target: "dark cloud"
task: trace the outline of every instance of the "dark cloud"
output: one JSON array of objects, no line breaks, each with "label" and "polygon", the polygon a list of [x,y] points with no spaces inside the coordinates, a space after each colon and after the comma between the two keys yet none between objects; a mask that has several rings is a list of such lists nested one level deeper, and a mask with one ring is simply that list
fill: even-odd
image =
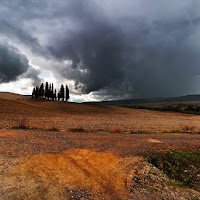
[{"label": "dark cloud", "polygon": [[16,41],[21,44],[24,45],[31,50],[34,54],[38,56],[39,55],[43,56],[48,57],[48,53],[46,49],[41,45],[39,40],[38,37],[33,34],[33,29],[39,28],[37,24],[32,23],[33,20],[36,20],[42,18],[42,16],[45,17],[45,13],[41,10],[48,7],[48,5],[46,1],[35,1],[35,2],[31,0],[29,2],[22,0],[15,0],[11,2],[5,1],[7,0],[2,0],[0,3],[0,25],[1,29],[0,32],[0,36],[4,36],[10,41]]},{"label": "dark cloud", "polygon": [[92,28],[92,30],[89,30],[90,27],[86,30],[76,33],[77,34],[74,38],[74,35],[68,38],[62,38],[59,42],[59,39],[55,41],[55,45],[49,48],[51,52],[59,58],[72,61],[71,70],[69,68],[63,69],[61,71],[63,75],[70,79],[76,80],[77,84],[76,86],[78,87],[83,83],[83,92],[90,93],[88,92],[99,90],[111,84],[116,81],[122,81],[124,73],[123,66],[125,63],[125,55],[123,55],[123,48],[121,32],[115,27],[106,27],[106,25],[102,24],[103,27]]},{"label": "dark cloud", "polygon": [[117,12],[118,19],[108,17],[106,12],[102,11],[94,4],[88,8],[86,1],[85,4],[75,4],[73,8],[74,12],[71,18],[77,26],[72,29],[67,29],[52,39],[53,43],[49,48],[52,54],[57,58],[63,60],[71,60],[72,62],[60,69],[61,74],[67,78],[75,80],[77,88],[81,88],[83,92],[87,93],[92,92],[97,95],[108,97],[113,96],[114,98],[139,96],[142,97],[165,96],[173,96],[191,93],[191,90],[194,86],[194,76],[200,73],[199,64],[200,60],[198,54],[198,49],[192,45],[190,40],[193,36],[192,34],[199,31],[199,17],[191,17],[188,19],[183,18],[182,20],[178,17],[180,13],[171,18],[156,18],[150,21],[142,16],[119,16]]},{"label": "dark cloud", "polygon": [[20,75],[26,72],[29,67],[28,60],[26,57],[18,52],[17,49],[11,46],[3,44],[0,44],[0,83],[5,82],[15,81]]},{"label": "dark cloud", "polygon": [[40,79],[38,76],[40,71],[36,70],[29,65],[29,61],[26,57],[26,56],[20,53],[17,48],[16,48],[5,43],[4,44],[0,43],[0,83],[5,83],[13,81],[15,81],[19,78],[21,77],[26,78],[31,78],[34,82],[35,83],[40,83]]},{"label": "dark cloud", "polygon": [[48,53],[46,51],[39,43],[38,38],[30,36],[32,35],[26,31],[21,27],[20,26],[16,26],[17,24],[8,23],[7,21],[0,20],[1,34],[5,34],[13,39],[15,39],[19,41],[21,43],[27,46],[31,51],[37,55],[47,56]]},{"label": "dark cloud", "polygon": [[[0,3],[0,23],[1,29],[0,34],[8,38],[9,42],[15,40],[28,48],[37,56],[48,58],[52,64],[45,69],[52,70],[59,80],[60,77],[70,80],[74,80],[76,89],[82,93],[91,93],[97,98],[118,98],[172,96],[190,94],[194,92],[195,84],[195,79],[200,73],[199,63],[200,59],[198,52],[200,52],[200,46],[198,43],[200,32],[200,13],[199,15],[200,3],[196,0],[172,0],[167,1],[156,0],[148,4],[146,0],[137,0],[133,1],[129,0],[120,1],[112,0],[104,0],[100,1],[94,0],[56,0],[46,0],[42,1],[36,0],[27,2],[22,0],[15,0],[11,3],[7,1],[3,0]],[[34,80],[38,76],[38,72],[29,69],[29,74]],[[33,57],[32,63],[37,61],[37,57]],[[60,64],[54,65],[55,62]]]}]

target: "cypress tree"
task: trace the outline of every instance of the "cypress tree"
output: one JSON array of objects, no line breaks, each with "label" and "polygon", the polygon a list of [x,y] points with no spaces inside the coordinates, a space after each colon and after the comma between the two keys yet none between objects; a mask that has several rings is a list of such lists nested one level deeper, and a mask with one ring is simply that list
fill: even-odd
[{"label": "cypress tree", "polygon": [[49,87],[48,86],[48,82],[46,82],[45,87],[45,98],[48,98],[48,93]]},{"label": "cypress tree", "polygon": [[55,88],[54,99],[57,100],[57,92]]},{"label": "cypress tree", "polygon": [[59,91],[58,94],[58,102],[60,100],[60,96],[61,96]]},{"label": "cypress tree", "polygon": [[39,96],[39,90],[38,86],[36,86],[35,97],[38,98]]},{"label": "cypress tree", "polygon": [[53,84],[52,82],[51,91],[51,97],[53,101],[54,99],[54,89]]},{"label": "cypress tree", "polygon": [[60,97],[64,102],[64,87],[65,86],[61,85],[60,93]]},{"label": "cypress tree", "polygon": [[56,91],[56,88],[54,92],[54,86],[52,82],[52,84],[47,82],[45,84],[45,89],[44,87],[44,83],[42,83],[40,87],[37,86],[33,88],[32,94],[32,98],[42,98],[56,100],[60,101],[58,100],[62,99],[60,100],[65,101],[66,98],[66,101],[70,98],[69,93],[69,89],[67,85],[66,86],[64,89],[63,83],[61,86],[59,92]]},{"label": "cypress tree", "polygon": [[39,89],[39,97],[42,98],[44,97],[44,87],[43,83],[42,83]]},{"label": "cypress tree", "polygon": [[41,87],[38,87],[38,98],[42,97],[41,96]]},{"label": "cypress tree", "polygon": [[49,87],[48,94],[49,98],[52,98],[51,93],[51,84],[50,82]]},{"label": "cypress tree", "polygon": [[66,102],[69,98],[69,89],[67,85],[66,86]]}]

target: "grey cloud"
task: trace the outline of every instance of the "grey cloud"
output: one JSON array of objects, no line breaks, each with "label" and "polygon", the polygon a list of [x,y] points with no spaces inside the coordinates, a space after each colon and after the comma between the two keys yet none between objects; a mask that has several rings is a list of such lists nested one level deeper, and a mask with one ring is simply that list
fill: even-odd
[{"label": "grey cloud", "polygon": [[[77,87],[81,83],[83,84],[85,89],[84,92],[96,91],[110,84],[114,81],[118,81],[123,78],[124,71],[122,65],[124,65],[123,61],[124,59],[121,53],[123,51],[122,40],[121,32],[113,27],[108,27],[104,26],[102,27],[98,27],[97,26],[98,30],[95,29],[89,30],[90,26],[87,30],[84,30],[74,37],[65,38],[60,41],[56,39],[55,45],[49,48],[51,52],[55,54],[58,58],[72,60],[71,70],[66,69],[65,74],[69,79],[77,80]],[[63,75],[63,70],[65,69],[61,69]]]},{"label": "grey cloud", "polygon": [[35,86],[38,86],[42,83],[43,79],[39,77],[39,76],[41,72],[39,69],[36,69],[31,66],[29,66],[28,70],[23,74],[19,77],[22,78],[28,78],[32,80],[32,84]]},{"label": "grey cloud", "polygon": [[173,18],[167,16],[159,18],[148,16],[154,20],[147,20],[147,16],[118,16],[117,20],[113,18],[109,18],[103,9],[102,12],[95,6],[90,5],[90,10],[88,7],[82,6],[76,4],[76,9],[71,17],[77,24],[77,28],[66,30],[64,28],[62,33],[53,38],[53,44],[48,48],[55,57],[62,60],[71,60],[73,64],[65,66],[60,70],[62,75],[69,79],[75,80],[76,88],[82,88],[82,92],[86,93],[93,92],[96,94],[108,96],[113,95],[114,98],[118,98],[120,93],[121,97],[130,96],[150,97],[157,96],[173,96],[191,93],[194,86],[194,76],[200,73],[199,64],[200,60],[198,54],[199,49],[191,45],[190,40],[194,32],[199,32],[199,17],[195,16],[191,16],[186,20],[184,16],[181,21],[180,16],[184,13],[174,13]]},{"label": "grey cloud", "polygon": [[11,46],[5,44],[1,44],[0,42],[0,83],[13,81],[17,80],[18,76],[26,72],[29,67],[28,60],[25,56],[19,53],[17,49]]},{"label": "grey cloud", "polygon": [[[47,5],[48,5],[46,1],[33,1],[15,0],[11,2],[5,1],[7,0],[2,0],[0,3],[0,28],[1,26],[0,35],[1,35],[5,37],[10,41],[16,41],[24,45],[32,51],[35,55],[48,57],[49,56],[47,50],[41,45],[39,40],[37,36],[33,35],[32,29],[33,29],[39,25],[35,24],[32,24],[32,21],[36,19],[42,18],[44,15],[43,9],[47,7]],[[27,27],[31,26],[31,28]]]},{"label": "grey cloud", "polygon": [[20,26],[16,26],[16,24],[9,23],[6,21],[4,21],[0,20],[1,32],[0,34],[5,34],[13,39],[14,38],[20,42],[21,43],[27,46],[31,51],[37,55],[47,56],[48,53],[47,52],[39,43],[38,38],[30,36],[32,35],[26,31],[21,27]]},{"label": "grey cloud", "polygon": [[[194,80],[196,76],[200,74],[200,70],[199,66],[200,60],[198,53],[200,50],[200,46],[197,42],[200,34],[200,13],[199,15],[200,4],[198,0],[187,1],[171,0],[167,1],[161,0],[154,0],[150,3],[145,0],[126,0],[122,1],[110,0],[104,0],[100,1],[94,0],[68,0],[70,1],[58,0],[30,1],[16,0],[9,4],[4,0],[0,4],[0,14],[0,24],[3,28],[0,33],[9,37],[14,37],[23,44],[30,48],[37,55],[39,55],[60,63],[59,67],[49,66],[49,70],[54,71],[64,78],[74,80],[76,89],[84,93],[91,93],[98,98],[122,98],[141,97],[174,96],[194,93]],[[8,16],[9,12],[13,15],[9,18]],[[64,64],[65,59],[69,61]]]},{"label": "grey cloud", "polygon": [[26,56],[20,53],[17,48],[14,47],[5,43],[0,43],[0,83],[5,83],[18,80],[20,78],[30,78],[33,80],[34,86],[37,82],[38,85],[41,81],[40,78],[38,76],[40,72],[40,71],[33,68],[29,65],[29,61],[26,57]]}]

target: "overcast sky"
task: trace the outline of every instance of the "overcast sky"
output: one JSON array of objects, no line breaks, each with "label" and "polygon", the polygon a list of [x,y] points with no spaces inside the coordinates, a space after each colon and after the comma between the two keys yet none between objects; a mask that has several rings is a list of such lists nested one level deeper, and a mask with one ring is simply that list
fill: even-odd
[{"label": "overcast sky", "polygon": [[106,100],[113,99],[155,97],[166,97],[200,93],[200,0],[194,0],[114,0],[0,0],[0,91],[9,91],[24,94],[30,94],[33,86],[39,85],[43,81],[53,82],[57,87],[61,84],[68,84],[71,92],[71,101]]}]

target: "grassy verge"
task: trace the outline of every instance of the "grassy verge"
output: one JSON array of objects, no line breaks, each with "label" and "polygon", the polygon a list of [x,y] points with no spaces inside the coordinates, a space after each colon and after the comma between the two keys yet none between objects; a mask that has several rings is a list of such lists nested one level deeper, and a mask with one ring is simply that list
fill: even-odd
[{"label": "grassy verge", "polygon": [[171,183],[174,185],[182,187],[187,187],[192,188],[198,191],[200,191],[200,149],[196,150],[190,151],[178,151],[176,150],[168,152],[156,152],[151,154],[147,156],[149,162],[164,172],[168,177],[172,179]]}]

